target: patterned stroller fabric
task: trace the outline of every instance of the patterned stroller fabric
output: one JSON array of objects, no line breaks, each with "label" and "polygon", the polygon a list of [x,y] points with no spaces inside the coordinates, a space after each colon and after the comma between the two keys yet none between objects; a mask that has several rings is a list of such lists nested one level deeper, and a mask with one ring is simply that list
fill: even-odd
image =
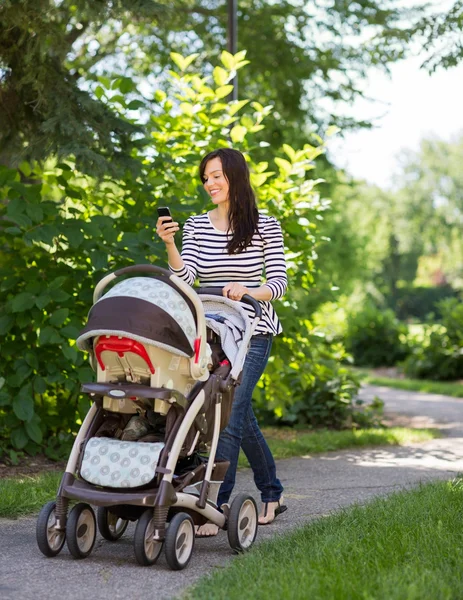
[{"label": "patterned stroller fabric", "polygon": [[141,343],[159,347],[181,356],[191,357],[194,352],[194,342],[196,331],[194,311],[187,300],[169,283],[154,278],[134,277],[116,284],[95,303],[89,313],[87,325],[82,331],[76,342],[78,348],[85,351],[92,351],[92,339],[101,335],[114,335],[127,336]]},{"label": "patterned stroller fabric", "polygon": [[160,453],[164,447],[164,443],[159,442],[153,443],[145,443],[129,442],[103,437],[90,438],[86,446],[80,472],[81,476],[90,483],[113,488],[132,488],[144,485],[153,480]]}]

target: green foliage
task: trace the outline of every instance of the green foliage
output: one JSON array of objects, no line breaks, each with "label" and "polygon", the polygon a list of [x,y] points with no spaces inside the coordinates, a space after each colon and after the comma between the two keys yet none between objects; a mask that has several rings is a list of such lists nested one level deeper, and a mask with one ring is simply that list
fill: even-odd
[{"label": "green foliage", "polygon": [[413,318],[423,321],[427,320],[431,314],[434,318],[441,319],[441,314],[439,307],[440,301],[447,298],[455,297],[457,293],[451,286],[445,285],[444,286],[430,287],[407,286],[397,289],[396,295],[391,307],[394,309],[397,316],[400,320],[405,320]]},{"label": "green foliage", "polygon": [[269,424],[323,426],[341,428],[355,422],[353,399],[357,394],[360,384],[356,377],[341,363],[349,359],[341,343],[329,344],[323,337],[310,332],[307,321],[288,319],[284,319],[285,331],[284,337],[276,338],[269,362],[256,394],[256,407],[260,418]]},{"label": "green foliage", "polygon": [[411,353],[404,364],[405,374],[422,379],[441,380],[454,380],[463,378],[463,305],[456,299],[448,299],[440,302],[438,307],[442,315],[443,326],[430,326],[425,329],[424,339],[412,339]]},{"label": "green foliage", "polygon": [[[217,57],[226,45],[227,3],[207,0],[101,0],[97,2],[90,0],[3,0],[0,4],[0,148],[5,149],[0,161],[16,166],[18,159],[44,158],[52,154],[75,155],[78,167],[103,175],[118,162],[121,168],[136,168],[130,159],[138,137],[134,125],[123,116],[107,109],[104,80],[113,80],[122,100],[132,110],[138,110],[145,99],[136,89],[141,81],[149,97],[160,87],[167,88],[166,71],[170,66],[170,52],[195,53]],[[251,97],[263,105],[274,104],[276,110],[266,137],[275,149],[285,142],[298,145],[306,140],[309,121],[325,126],[333,119],[322,106],[328,97],[334,104],[351,101],[363,92],[359,82],[369,67],[383,67],[404,55],[406,42],[396,36],[410,11],[402,8],[398,0],[390,1],[387,7],[375,0],[361,0],[355,3],[337,2],[328,7],[289,0],[241,0],[238,13],[240,46],[250,49],[251,66],[240,77],[241,97]],[[311,101],[306,100],[309,80]],[[352,119],[344,119],[343,125],[352,125]],[[202,74],[210,72],[206,62]],[[158,109],[155,99],[152,110]]]},{"label": "green foliage", "polygon": [[365,365],[370,366],[390,366],[405,358],[407,351],[403,338],[406,333],[406,327],[399,322],[391,310],[380,310],[371,303],[367,303],[361,312],[349,316],[346,338],[346,347],[353,356],[355,364],[359,366]]},{"label": "green foliage", "polygon": [[[133,86],[124,87],[120,80],[112,81],[101,78],[100,84],[110,109],[119,111],[126,121],[144,130],[131,156],[138,169],[122,172],[118,178],[110,172],[100,181],[77,169],[73,156],[59,162],[22,163],[19,169],[0,168],[1,219],[0,242],[4,250],[0,263],[1,291],[0,349],[2,356],[3,376],[0,394],[0,437],[18,451],[34,452],[45,442],[49,456],[58,456],[88,409],[88,401],[79,394],[80,383],[94,376],[83,355],[76,350],[74,341],[92,303],[93,286],[106,272],[129,264],[150,262],[165,263],[165,247],[153,234],[156,204],[168,205],[180,223],[193,213],[202,213],[208,200],[196,172],[201,158],[209,149],[229,145],[229,135],[248,157],[261,210],[277,217],[282,223],[289,260],[290,291],[279,308],[288,336],[277,344],[279,356],[287,365],[301,361],[300,375],[311,369],[310,377],[300,387],[299,401],[307,399],[311,391],[325,404],[316,422],[339,423],[348,409],[353,386],[346,373],[338,372],[336,360],[326,348],[311,348],[316,340],[306,334],[306,315],[303,300],[313,283],[317,222],[326,207],[314,189],[317,182],[308,178],[314,159],[325,151],[322,143],[295,149],[285,144],[282,154],[273,161],[271,153],[266,161],[253,162],[251,157],[259,146],[254,138],[272,109],[246,100],[226,104],[223,99],[230,91],[226,84],[244,61],[244,52],[233,57],[224,52],[221,66],[216,66],[211,76],[203,77],[196,73],[170,71],[171,96],[158,92],[159,111],[143,124],[131,118],[130,107],[124,98],[124,90],[130,95]],[[279,366],[272,371],[269,393],[276,411],[284,412],[285,403],[293,401],[288,388],[281,396],[282,381]],[[195,58],[172,57],[182,70]],[[291,386],[298,371],[293,366],[283,379]],[[336,357],[343,349],[335,348]]]}]

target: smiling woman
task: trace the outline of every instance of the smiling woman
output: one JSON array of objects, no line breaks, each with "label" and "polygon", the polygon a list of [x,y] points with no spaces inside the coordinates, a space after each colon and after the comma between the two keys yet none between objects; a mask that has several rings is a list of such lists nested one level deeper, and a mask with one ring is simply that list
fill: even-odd
[{"label": "smiling woman", "polygon": [[[280,504],[283,488],[276,475],[275,462],[256,420],[252,407],[252,393],[267,364],[274,335],[281,333],[282,327],[270,301],[282,297],[286,290],[287,280],[282,231],[276,219],[259,213],[250,181],[249,171],[244,155],[234,149],[224,148],[210,153],[202,159],[199,169],[201,180],[215,207],[211,212],[189,218],[184,225],[182,250],[181,255],[175,246],[174,235],[179,228],[177,223],[167,222],[161,217],[157,223],[157,233],[166,244],[170,270],[192,286],[198,277],[202,287],[220,287],[224,296],[239,302],[246,293],[262,303],[262,318],[256,328],[244,365],[241,383],[236,392],[229,423],[220,436],[216,457],[230,461],[230,466],[219,492],[218,506],[227,504],[234,486],[240,446],[243,449],[253,470],[255,483],[260,492],[263,505],[259,520],[262,525],[271,523],[286,507]],[[215,535],[219,529],[214,525],[204,525],[198,535]],[[246,304],[242,303],[250,318],[254,318],[254,310]]]}]

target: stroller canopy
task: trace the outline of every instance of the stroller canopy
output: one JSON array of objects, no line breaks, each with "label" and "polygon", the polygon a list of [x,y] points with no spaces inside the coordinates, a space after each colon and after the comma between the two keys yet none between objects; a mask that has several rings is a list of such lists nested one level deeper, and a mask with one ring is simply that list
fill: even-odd
[{"label": "stroller canopy", "polygon": [[127,336],[143,343],[163,348],[177,355],[191,357],[194,352],[194,342],[196,334],[196,325],[193,311],[186,299],[169,282],[149,277],[133,277],[116,284],[94,304],[89,313],[87,324],[80,334],[76,342],[78,348],[85,351],[93,351],[92,338],[103,335]]}]

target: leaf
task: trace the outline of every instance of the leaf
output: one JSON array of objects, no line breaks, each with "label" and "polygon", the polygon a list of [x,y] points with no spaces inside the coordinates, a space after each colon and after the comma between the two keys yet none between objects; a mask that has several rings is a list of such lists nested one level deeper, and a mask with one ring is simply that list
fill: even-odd
[{"label": "leaf", "polygon": [[73,364],[75,364],[77,360],[79,354],[77,349],[76,346],[63,345],[61,349],[62,352],[66,359],[72,363]]},{"label": "leaf", "polygon": [[236,114],[239,110],[249,103],[249,100],[243,100],[239,101],[236,101],[230,105],[229,106],[229,114],[232,116]]},{"label": "leaf", "polygon": [[41,207],[39,205],[35,204],[28,204],[26,208],[26,212],[28,216],[32,219],[32,221],[36,223],[40,223],[43,219],[43,211]]},{"label": "leaf", "polygon": [[48,284],[48,289],[51,290],[55,290],[61,288],[64,283],[67,279],[67,277],[65,276],[61,276],[57,277],[52,281]]},{"label": "leaf", "polygon": [[259,187],[264,184],[267,179],[268,175],[266,174],[260,174],[252,173],[251,176],[251,182],[254,187]]},{"label": "leaf", "polygon": [[233,55],[227,51],[223,50],[220,56],[220,59],[222,63],[227,69],[231,70],[235,69],[235,59]]},{"label": "leaf", "polygon": [[326,138],[327,137],[330,137],[336,134],[342,130],[338,127],[334,125],[332,125],[328,127],[325,133]]},{"label": "leaf", "polygon": [[186,115],[189,116],[193,116],[194,112],[193,107],[190,103],[185,102],[181,102],[179,106],[180,110]]},{"label": "leaf", "polygon": [[25,423],[25,429],[30,439],[31,439],[38,444],[40,444],[41,443],[43,438],[41,429],[38,423],[34,421],[30,422]]},{"label": "leaf", "polygon": [[230,132],[230,136],[232,140],[234,143],[238,143],[243,141],[247,132],[247,129],[241,125],[237,125],[232,128]]},{"label": "leaf", "polygon": [[279,166],[280,170],[286,175],[292,174],[291,173],[293,168],[290,162],[285,159],[284,159],[277,157],[275,159],[275,163]]},{"label": "leaf", "polygon": [[37,307],[41,310],[52,300],[51,296],[47,293],[44,293],[35,300],[35,303]]},{"label": "leaf", "polygon": [[58,326],[62,325],[68,316],[69,314],[69,309],[67,308],[61,308],[54,312],[51,316],[49,320],[50,324],[54,326]]},{"label": "leaf", "polygon": [[127,108],[130,110],[137,110],[141,108],[144,108],[145,104],[143,101],[139,100],[133,100],[127,104]]},{"label": "leaf", "polygon": [[14,318],[10,315],[5,315],[1,317],[0,318],[0,336],[2,336],[6,334],[11,328],[12,327],[14,322]]},{"label": "leaf", "polygon": [[130,77],[121,77],[120,80],[119,86],[118,86],[120,90],[123,94],[127,94],[135,89],[135,84]]},{"label": "leaf", "polygon": [[52,326],[47,326],[41,330],[39,336],[39,345],[42,346],[48,344],[58,344],[62,343],[62,339],[58,332]]},{"label": "leaf", "polygon": [[229,95],[233,90],[234,86],[230,84],[231,85],[224,85],[216,89],[215,94],[218,99],[224,98],[224,97]]},{"label": "leaf", "polygon": [[12,312],[21,312],[25,310],[29,310],[34,305],[35,301],[35,297],[33,294],[26,292],[22,292],[15,297],[12,302]]},{"label": "leaf", "polygon": [[283,149],[284,151],[288,156],[293,163],[296,157],[296,153],[294,149],[289,145],[287,144],[283,144]]},{"label": "leaf", "polygon": [[36,376],[33,383],[34,391],[39,394],[44,394],[47,389],[47,384],[44,378],[40,376]]},{"label": "leaf", "polygon": [[80,332],[80,329],[79,329],[73,325],[68,325],[66,326],[60,330],[61,335],[67,338],[68,339],[75,339],[79,336]]},{"label": "leaf", "polygon": [[31,394],[31,389],[30,384],[21,389],[17,396],[13,400],[12,406],[14,412],[18,419],[25,421],[30,421],[34,414],[34,402],[33,398]]},{"label": "leaf", "polygon": [[105,91],[104,90],[101,86],[97,86],[94,91],[94,93],[98,100],[99,100],[105,95]]},{"label": "leaf", "polygon": [[188,67],[199,55],[199,53],[195,53],[185,57],[178,53],[172,52],[171,51],[170,56],[174,63],[178,66],[181,71],[185,71]]},{"label": "leaf", "polygon": [[18,449],[21,449],[25,447],[29,440],[29,438],[25,429],[23,425],[19,427],[14,429],[11,434],[11,441],[14,447]]},{"label": "leaf", "polygon": [[213,73],[214,82],[219,86],[223,86],[227,83],[229,79],[229,75],[227,71],[221,67],[216,67],[214,68]]}]

